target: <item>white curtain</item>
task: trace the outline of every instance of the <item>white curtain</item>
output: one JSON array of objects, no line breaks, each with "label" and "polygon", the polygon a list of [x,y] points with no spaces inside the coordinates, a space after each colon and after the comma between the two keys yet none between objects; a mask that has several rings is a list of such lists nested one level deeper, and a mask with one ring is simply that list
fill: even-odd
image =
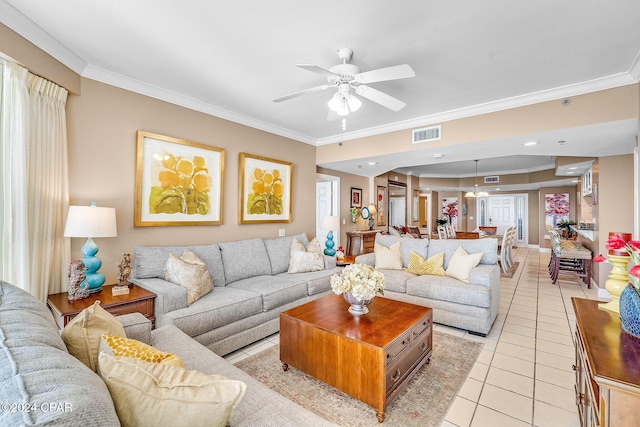
[{"label": "white curtain", "polygon": [[68,207],[68,175],[66,121],[65,105],[68,94],[67,90],[28,72],[24,67],[6,61],[3,76],[2,101],[2,178],[3,192],[2,271],[4,280],[22,288],[45,302],[47,294],[61,292],[66,284],[67,267],[70,256],[69,240],[63,237],[64,221]]}]

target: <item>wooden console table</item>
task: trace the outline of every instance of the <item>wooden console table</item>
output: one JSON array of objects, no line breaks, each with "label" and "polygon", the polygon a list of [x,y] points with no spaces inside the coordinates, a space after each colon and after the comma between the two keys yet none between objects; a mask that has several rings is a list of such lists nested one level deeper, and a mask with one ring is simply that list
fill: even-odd
[{"label": "wooden console table", "polygon": [[355,256],[367,253],[374,253],[375,235],[380,232],[377,230],[367,230],[365,231],[347,231],[347,242],[346,255],[351,256]]},{"label": "wooden console table", "polygon": [[572,367],[576,372],[576,400],[582,427],[618,427],[638,425],[640,418],[640,340],[624,332],[621,328],[618,316],[599,309],[597,301],[577,298],[572,298],[576,319],[576,334],[575,338],[576,354],[576,364]]},{"label": "wooden console table", "polygon": [[153,328],[155,320],[153,309],[155,294],[145,289],[135,285],[131,288],[129,294],[117,296],[112,296],[112,287],[116,285],[104,285],[101,292],[92,294],[87,298],[73,301],[69,301],[67,292],[49,295],[48,297],[47,304],[52,313],[58,327],[62,329],[76,316],[84,309],[91,306],[97,300],[101,301],[101,307],[115,316],[139,312],[152,322]]}]

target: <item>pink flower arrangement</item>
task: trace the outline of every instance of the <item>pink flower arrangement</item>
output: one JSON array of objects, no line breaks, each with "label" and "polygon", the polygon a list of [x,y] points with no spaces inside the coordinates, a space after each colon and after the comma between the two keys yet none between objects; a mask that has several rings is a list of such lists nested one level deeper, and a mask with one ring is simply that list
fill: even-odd
[{"label": "pink flower arrangement", "polygon": [[[640,291],[640,241],[630,240],[628,241],[624,239],[618,234],[610,234],[606,246],[610,254],[619,255],[629,255],[631,258],[632,267],[628,272],[630,278],[636,288]],[[611,264],[613,263],[601,254],[592,259],[595,262],[607,262]]]}]

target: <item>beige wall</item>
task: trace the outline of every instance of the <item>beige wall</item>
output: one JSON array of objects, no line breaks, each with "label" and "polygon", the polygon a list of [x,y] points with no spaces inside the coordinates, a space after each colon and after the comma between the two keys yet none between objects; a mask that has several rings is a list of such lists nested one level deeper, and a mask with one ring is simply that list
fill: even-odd
[{"label": "beige wall", "polygon": [[[119,237],[108,239],[97,239],[103,264],[102,271],[111,282],[116,278],[116,264],[123,252],[132,252],[134,245],[178,245],[214,243],[256,237],[277,238],[279,229],[285,229],[287,235],[305,232],[312,238],[315,234],[315,147],[204,114],[87,79],[82,79],[82,96],[71,96],[67,102],[71,203],[83,205],[95,201],[98,205],[116,207]],[[143,130],[222,148],[226,151],[224,179],[223,224],[216,226],[133,227],[136,130]],[[238,225],[238,161],[240,151],[293,163],[293,178],[292,223]],[[80,257],[81,239],[72,239],[72,257]]]}]

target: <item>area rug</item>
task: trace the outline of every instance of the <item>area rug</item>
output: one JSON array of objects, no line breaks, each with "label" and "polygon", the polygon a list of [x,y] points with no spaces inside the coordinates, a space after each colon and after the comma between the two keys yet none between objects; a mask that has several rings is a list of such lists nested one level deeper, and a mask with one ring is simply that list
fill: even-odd
[{"label": "area rug", "polygon": [[[519,263],[520,262],[515,261],[512,266],[508,270],[506,273],[501,269],[501,277],[510,278],[512,278],[518,267]],[[499,263],[500,265],[500,260]]]},{"label": "area rug", "polygon": [[[433,351],[430,363],[422,367],[399,396],[386,408],[384,425],[408,427],[413,426],[440,426],[450,406],[467,377],[482,349],[483,344],[436,331],[433,337]],[[238,362],[236,366],[272,389],[309,410],[332,422],[345,427],[379,426],[374,409],[338,390],[292,367],[287,372],[283,371],[279,356],[279,347],[275,346],[260,353]]]}]

